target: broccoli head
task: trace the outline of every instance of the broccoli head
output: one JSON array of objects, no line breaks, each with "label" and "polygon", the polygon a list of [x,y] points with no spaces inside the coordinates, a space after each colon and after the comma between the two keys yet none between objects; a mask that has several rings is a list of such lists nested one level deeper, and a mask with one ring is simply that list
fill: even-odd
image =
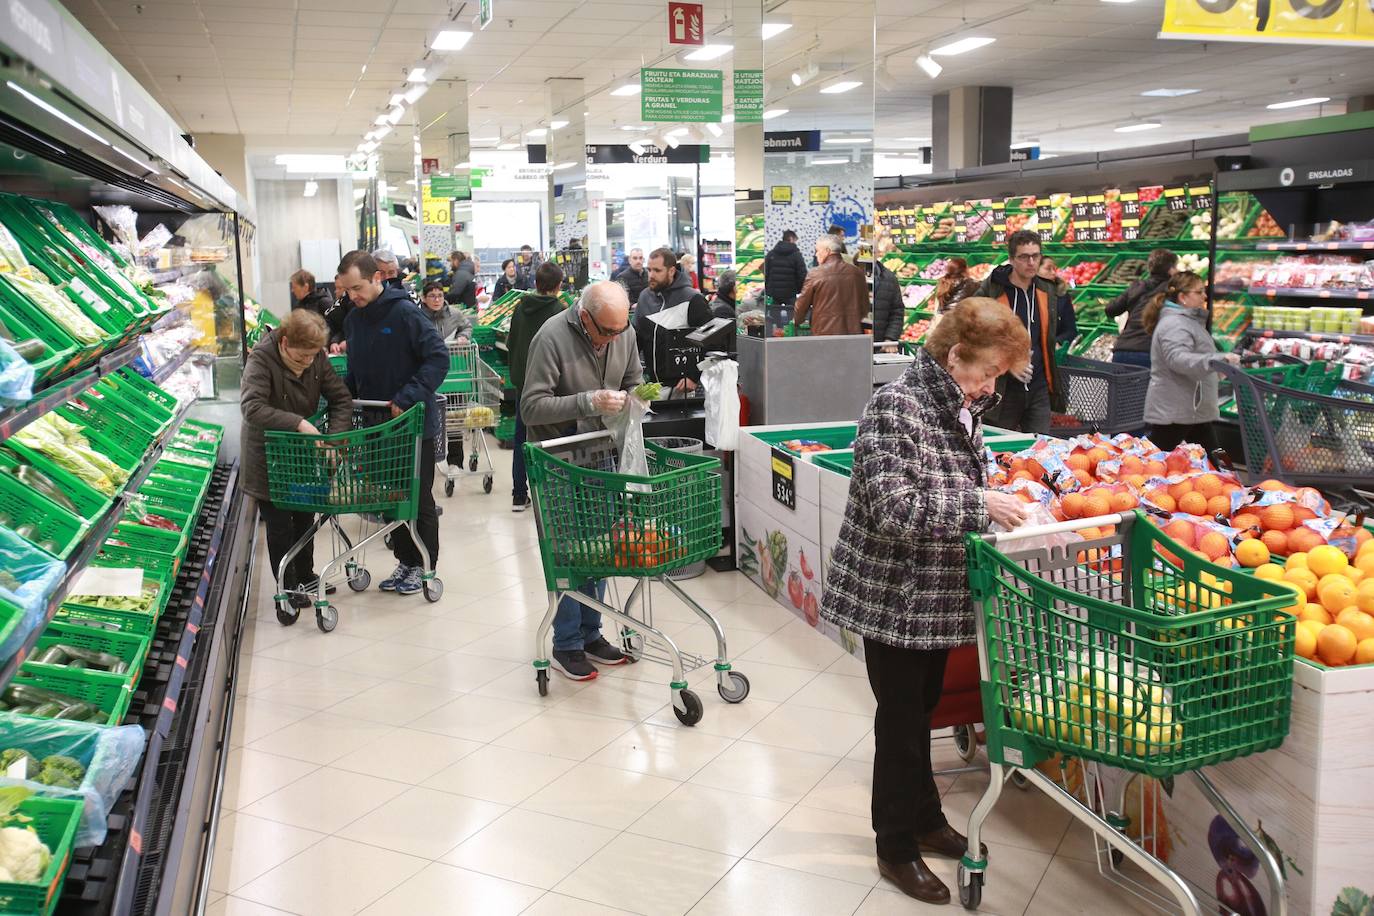
[{"label": "broccoli head", "polygon": [[78,761],[71,757],[63,755],[52,755],[42,760],[42,769],[35,778],[38,782],[57,787],[74,789],[79,787],[85,775],[85,769]]}]

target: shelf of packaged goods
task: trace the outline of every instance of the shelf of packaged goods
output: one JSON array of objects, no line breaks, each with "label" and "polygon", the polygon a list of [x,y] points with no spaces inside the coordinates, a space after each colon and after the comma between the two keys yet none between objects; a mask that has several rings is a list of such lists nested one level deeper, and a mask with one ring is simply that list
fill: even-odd
[{"label": "shelf of packaged goods", "polygon": [[1250,295],[1271,298],[1283,297],[1366,301],[1374,297],[1374,290],[1334,289],[1323,289],[1250,286],[1245,291]]},{"label": "shelf of packaged goods", "polygon": [[1273,241],[1253,243],[1253,249],[1264,251],[1304,252],[1358,252],[1363,251],[1374,252],[1374,241]]},{"label": "shelf of packaged goods", "polygon": [[33,421],[88,388],[100,378],[132,363],[141,354],[140,344],[134,342],[102,356],[92,365],[80,367],[75,374],[62,379],[41,390],[26,404],[0,412],[0,443]]},{"label": "shelf of packaged goods", "polygon": [[184,365],[196,352],[195,344],[190,344],[175,357],[155,369],[151,380],[156,384],[160,384]]},{"label": "shelf of packaged goods", "polygon": [[197,273],[208,268],[212,269],[221,262],[193,262],[166,269],[148,271],[154,286],[163,286],[174,282],[192,274]]},{"label": "shelf of packaged goods", "polygon": [[0,690],[9,683],[66,598],[71,588],[89,561],[95,556],[127,508],[129,495],[137,491],[147,477],[193,405],[193,401],[180,409],[148,452],[140,466],[130,475],[121,494],[115,498],[102,516],[92,522],[81,543],[68,558],[66,571],[48,600],[43,619],[28,635],[24,643],[13,656],[0,665]]},{"label": "shelf of packaged goods", "polygon": [[1374,346],[1374,335],[1360,334],[1347,334],[1276,330],[1260,328],[1252,326],[1245,330],[1245,336],[1250,339],[1294,338],[1317,342],[1348,344],[1358,344],[1368,346]]}]

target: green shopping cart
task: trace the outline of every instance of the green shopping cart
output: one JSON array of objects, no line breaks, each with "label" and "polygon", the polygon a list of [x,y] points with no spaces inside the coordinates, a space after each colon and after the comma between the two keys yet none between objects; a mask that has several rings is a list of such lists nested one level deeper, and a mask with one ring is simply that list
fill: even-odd
[{"label": "green shopping cart", "polygon": [[447,442],[451,445],[456,442],[463,442],[467,468],[445,465],[444,493],[447,498],[453,495],[456,480],[465,475],[481,475],[484,492],[489,494],[493,489],[494,469],[483,430],[495,427],[500,421],[500,409],[502,401],[502,383],[500,375],[481,359],[477,345],[469,341],[458,340],[449,342],[450,369],[437,391],[444,410]]},{"label": "green shopping cart", "polygon": [[[749,680],[729,663],[724,631],[718,621],[667,574],[717,554],[722,541],[719,459],[675,451],[647,442],[648,476],[617,473],[619,453],[610,432],[600,431],[526,444],[526,463],[533,499],[542,563],[549,595],[548,609],[535,638],[536,683],[541,696],[548,695],[550,630],[560,600],[566,596],[610,618],[621,626],[622,648],[632,661],[651,660],[671,666],[670,695],[676,717],[685,725],[696,725],[705,712],[700,698],[687,688],[686,673],[713,663],[719,692],[725,702],[740,703],[749,693]],[[714,659],[687,652],[654,624],[651,585],[659,584],[693,610],[710,629],[717,645]],[[621,576],[637,580],[623,607],[619,609],[576,590],[584,582]]]},{"label": "green shopping cart", "polygon": [[[327,521],[338,531],[336,516],[355,513],[376,522],[376,528],[356,543],[343,539],[344,549],[327,562],[319,574],[314,604],[318,629],[329,633],[337,626],[337,609],[326,600],[327,581],[342,567],[353,591],[364,591],[371,583],[370,573],[358,561],[369,545],[404,526],[424,557],[423,591],[428,602],[437,602],[443,594],[443,581],[436,576],[433,560],[415,528],[419,508],[420,464],[425,412],[423,405],[414,405],[399,416],[367,426],[369,418],[387,415],[388,401],[353,400],[355,429],[333,434],[315,435],[270,430],[264,434],[270,499],[276,507],[317,514],[311,528],[286,552],[276,573],[280,584],[292,559]],[[287,626],[295,624],[300,611],[291,604],[292,592],[281,589],[274,597],[278,621]]]},{"label": "green shopping cart", "polygon": [[[969,850],[958,866],[959,899],[969,909],[979,906],[988,861],[980,854],[980,834],[1008,776],[1018,773],[1093,830],[1100,873],[1161,910],[1194,914],[1230,911],[1157,858],[1155,824],[1133,823],[1122,813],[1135,809],[1146,822],[1154,806],[1128,807],[1128,791],[1147,792],[1144,776],[1166,779],[1189,773],[1200,791],[1260,861],[1269,885],[1269,913],[1286,913],[1282,871],[1274,856],[1204,775],[1201,768],[1280,746],[1289,730],[1296,617],[1284,610],[1292,599],[1283,586],[1207,562],[1163,535],[1138,512],[1079,520],[967,538],[967,562],[973,598],[991,780],[969,819]],[[1070,757],[1077,759],[1083,778],[1054,780],[1036,766],[1058,754],[1063,777]],[[1120,868],[1127,859],[1168,890],[1166,895]],[[1093,528],[1086,540],[1073,532]]]}]

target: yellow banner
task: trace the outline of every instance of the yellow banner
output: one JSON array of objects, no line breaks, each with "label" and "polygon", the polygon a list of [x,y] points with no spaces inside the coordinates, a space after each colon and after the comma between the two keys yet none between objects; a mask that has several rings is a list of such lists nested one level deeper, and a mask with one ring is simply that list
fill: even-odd
[{"label": "yellow banner", "polygon": [[1374,44],[1374,11],[1367,0],[1166,0],[1164,19],[1159,35],[1163,38],[1343,45]]},{"label": "yellow banner", "polygon": [[451,210],[452,200],[432,197],[429,181],[425,181],[422,185],[423,194],[422,201],[423,217],[425,225],[434,225],[445,226],[449,224],[452,216]]}]

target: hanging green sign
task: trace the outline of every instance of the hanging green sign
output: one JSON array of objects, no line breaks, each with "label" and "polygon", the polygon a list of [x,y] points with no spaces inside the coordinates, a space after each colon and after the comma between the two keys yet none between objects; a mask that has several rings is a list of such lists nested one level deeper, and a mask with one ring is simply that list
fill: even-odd
[{"label": "hanging green sign", "polygon": [[736,123],[761,123],[764,107],[764,83],[762,70],[734,70],[734,111]]},{"label": "hanging green sign", "polygon": [[463,199],[471,197],[471,184],[467,175],[456,175],[454,176],[434,176],[429,179],[431,196],[440,199]]},{"label": "hanging green sign", "polygon": [[723,115],[723,76],[720,70],[665,68],[643,68],[641,72],[641,119],[650,122],[676,122],[719,123]]}]

